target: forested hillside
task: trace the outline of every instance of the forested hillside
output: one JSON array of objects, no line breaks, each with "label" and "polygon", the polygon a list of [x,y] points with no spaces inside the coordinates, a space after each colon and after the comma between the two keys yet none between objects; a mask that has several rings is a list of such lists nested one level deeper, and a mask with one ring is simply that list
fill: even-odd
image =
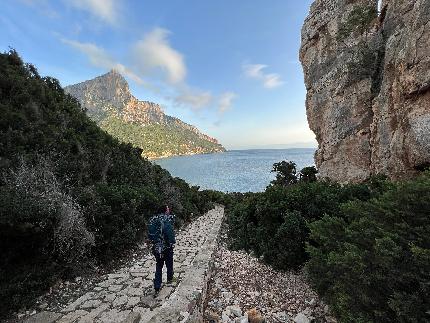
[{"label": "forested hillside", "polygon": [[169,204],[177,217],[179,226],[192,215],[197,216],[209,208],[207,200],[197,187],[191,187],[181,179],[171,177],[168,172],[141,157],[141,150],[120,142],[102,130],[88,118],[76,99],[64,93],[58,81],[50,77],[41,77],[34,66],[24,63],[14,50],[0,55],[0,247],[2,254],[0,261],[0,313],[4,313],[24,305],[60,278],[78,273],[88,265],[108,261],[120,251],[127,249],[143,236],[147,220],[161,204]]}]

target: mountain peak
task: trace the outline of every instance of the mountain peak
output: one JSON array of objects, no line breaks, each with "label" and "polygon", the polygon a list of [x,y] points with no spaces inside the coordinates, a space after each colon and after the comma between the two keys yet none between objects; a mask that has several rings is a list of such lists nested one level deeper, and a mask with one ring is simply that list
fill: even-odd
[{"label": "mountain peak", "polygon": [[102,80],[101,86],[116,87],[120,87],[129,90],[129,86],[128,83],[122,74],[115,69],[111,69],[109,72],[95,78],[86,82],[96,81],[98,80]]},{"label": "mountain peak", "polygon": [[125,80],[124,76],[116,69],[114,68],[112,68],[108,73],[101,75],[101,77],[106,76],[107,76],[123,79]]},{"label": "mountain peak", "polygon": [[126,80],[117,70],[113,69],[107,73],[87,81],[66,87],[64,90],[79,100],[82,106],[86,108],[87,114],[98,123],[101,127],[121,140],[130,142],[143,149],[145,156],[154,157],[184,154],[217,152],[226,150],[215,139],[202,133],[195,127],[184,122],[177,118],[166,115],[160,105],[149,101],[140,101],[131,94]]},{"label": "mountain peak", "polygon": [[79,100],[82,105],[86,107],[89,116],[98,121],[106,117],[106,113],[109,111],[120,113],[125,106],[133,97],[130,92],[128,83],[124,77],[116,70],[112,69],[111,71],[93,79],[65,87],[65,91]]}]

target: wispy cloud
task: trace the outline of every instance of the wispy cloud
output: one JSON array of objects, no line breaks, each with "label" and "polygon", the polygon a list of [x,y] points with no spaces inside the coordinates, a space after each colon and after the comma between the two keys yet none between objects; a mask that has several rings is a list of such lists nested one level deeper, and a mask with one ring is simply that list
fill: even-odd
[{"label": "wispy cloud", "polygon": [[210,105],[213,100],[212,94],[208,91],[203,91],[187,88],[189,87],[183,87],[179,89],[179,90],[177,95],[172,100],[178,105],[186,107],[190,107],[195,110],[199,110]]},{"label": "wispy cloud", "polygon": [[264,73],[264,69],[269,66],[262,64],[245,64],[242,66],[245,76],[249,77],[249,78],[258,80],[262,83],[265,88],[272,89],[280,86],[284,83],[281,79],[281,75],[274,73]]},{"label": "wispy cloud", "polygon": [[119,0],[63,0],[69,4],[73,7],[87,12],[93,16],[105,22],[112,24],[116,24],[118,20],[118,10]]},{"label": "wispy cloud", "polygon": [[218,100],[218,111],[222,114],[231,108],[233,101],[237,96],[237,94],[233,92],[226,92],[222,94],[221,94]]},{"label": "wispy cloud", "polygon": [[113,69],[135,81],[140,84],[144,83],[143,79],[134,73],[128,68],[122,64],[117,62],[103,49],[94,44],[90,43],[84,43],[73,40],[70,40],[65,38],[61,38],[62,42],[76,49],[87,56],[89,60],[92,65],[98,67],[103,68],[108,70]]},{"label": "wispy cloud", "polygon": [[161,28],[155,28],[144,36],[142,40],[138,41],[134,46],[133,51],[135,64],[141,73],[146,74],[159,70],[162,70],[168,82],[174,84],[184,81],[187,71],[183,56],[180,52],[172,48],[168,40],[169,31]]}]

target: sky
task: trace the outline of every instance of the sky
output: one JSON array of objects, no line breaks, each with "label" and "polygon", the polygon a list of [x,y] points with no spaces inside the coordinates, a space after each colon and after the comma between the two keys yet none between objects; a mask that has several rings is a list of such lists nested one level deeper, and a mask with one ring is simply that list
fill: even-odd
[{"label": "sky", "polygon": [[216,138],[228,149],[301,147],[316,147],[315,135],[309,130],[306,118],[305,100],[306,94],[301,66],[298,57],[300,42],[300,31],[312,0],[110,0],[0,0],[0,51],[7,51],[9,47],[15,48],[25,61],[34,64],[41,74],[55,77],[65,86],[87,80],[115,69],[124,75],[129,82],[132,93],[139,99],[160,103],[167,114],[175,116]]}]

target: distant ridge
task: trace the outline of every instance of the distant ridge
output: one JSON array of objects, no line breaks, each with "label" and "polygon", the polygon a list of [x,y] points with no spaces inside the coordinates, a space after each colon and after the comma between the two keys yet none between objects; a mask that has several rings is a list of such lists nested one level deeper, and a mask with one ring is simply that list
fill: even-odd
[{"label": "distant ridge", "polygon": [[86,110],[88,116],[94,120],[105,130],[122,141],[130,143],[142,149],[142,155],[149,158],[167,157],[177,155],[189,155],[193,154],[222,152],[226,149],[215,139],[199,131],[196,127],[186,123],[177,118],[165,114],[161,106],[155,103],[147,101],[140,101],[131,94],[128,83],[122,75],[114,70],[110,72],[87,81],[65,87],[65,91],[76,98]]}]

